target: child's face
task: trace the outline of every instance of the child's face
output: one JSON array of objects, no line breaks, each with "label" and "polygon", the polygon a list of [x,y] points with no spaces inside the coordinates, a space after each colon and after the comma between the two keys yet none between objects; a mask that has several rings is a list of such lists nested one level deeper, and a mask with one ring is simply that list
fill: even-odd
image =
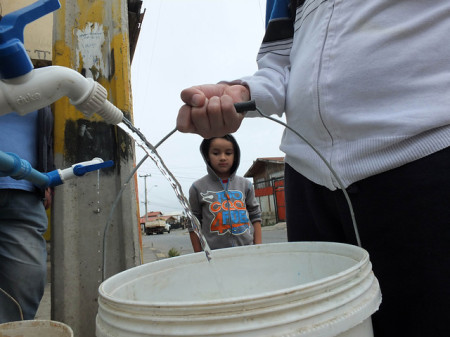
[{"label": "child's face", "polygon": [[225,139],[221,138],[216,138],[211,141],[209,150],[208,155],[210,164],[216,173],[220,178],[228,178],[230,175],[230,170],[233,164],[234,160],[234,151],[233,144],[229,141]]}]

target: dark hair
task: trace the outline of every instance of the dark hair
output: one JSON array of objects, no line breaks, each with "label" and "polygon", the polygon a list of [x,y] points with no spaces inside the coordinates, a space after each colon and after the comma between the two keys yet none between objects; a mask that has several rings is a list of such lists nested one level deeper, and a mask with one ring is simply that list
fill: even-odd
[{"label": "dark hair", "polygon": [[233,147],[234,153],[235,154],[233,164],[230,170],[233,174],[237,169],[237,167],[239,163],[239,157],[240,151],[237,143],[235,139],[232,135],[228,134],[225,135],[221,137],[213,137],[208,139],[204,139],[201,144],[200,146],[200,150],[203,156],[208,163],[209,161],[209,156],[208,156],[212,140],[219,138],[225,139],[226,140],[232,143]]}]

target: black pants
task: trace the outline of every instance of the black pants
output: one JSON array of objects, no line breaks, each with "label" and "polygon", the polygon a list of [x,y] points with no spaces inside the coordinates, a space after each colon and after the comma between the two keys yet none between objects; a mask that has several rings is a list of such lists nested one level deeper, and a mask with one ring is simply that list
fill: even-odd
[{"label": "black pants", "polygon": [[[379,311],[372,316],[374,328],[375,337],[403,336],[414,337],[423,337],[428,336],[439,337],[450,336],[450,147],[424,158],[390,171],[363,180],[353,184],[347,188],[354,210],[362,247],[369,252],[375,275],[379,280],[383,299]],[[285,172],[285,188],[287,211],[288,241],[329,241],[356,244],[355,236],[348,206],[341,190],[331,191],[324,187],[313,183],[286,165]]]}]

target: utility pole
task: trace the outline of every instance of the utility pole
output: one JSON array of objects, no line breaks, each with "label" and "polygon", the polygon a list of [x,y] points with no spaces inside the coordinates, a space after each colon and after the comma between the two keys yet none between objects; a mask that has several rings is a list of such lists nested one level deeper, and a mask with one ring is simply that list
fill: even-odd
[{"label": "utility pole", "polygon": [[151,177],[151,174],[147,174],[145,175],[139,175],[139,176],[144,178],[145,188],[145,222],[149,221],[148,220],[148,216],[147,203],[147,177]]},{"label": "utility pole", "polygon": [[[71,327],[75,336],[95,337],[96,325],[95,321],[98,308],[98,288],[103,279],[141,264],[140,234],[135,190],[136,180],[132,178],[110,217],[111,207],[134,168],[135,158],[134,142],[119,128],[109,125],[95,116],[87,118],[74,108],[67,98],[62,98],[54,103],[55,126],[54,131],[54,151],[56,167],[69,167],[74,163],[90,160],[95,157],[114,161],[115,165],[96,174],[88,175],[82,179],[71,181],[59,186],[55,190],[52,219],[52,251],[51,314],[52,320],[63,322]],[[53,65],[69,67],[86,77],[98,82],[106,89],[108,100],[121,110],[129,121],[133,121],[130,79],[129,17],[128,0],[95,1],[89,0],[60,0],[61,8],[53,13]],[[107,223],[111,225],[104,231]]]}]

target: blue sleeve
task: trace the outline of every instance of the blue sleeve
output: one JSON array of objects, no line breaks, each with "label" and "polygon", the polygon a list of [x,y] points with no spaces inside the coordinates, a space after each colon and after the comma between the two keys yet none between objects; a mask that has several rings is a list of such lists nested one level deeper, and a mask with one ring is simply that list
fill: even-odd
[{"label": "blue sleeve", "polygon": [[290,17],[290,13],[289,8],[290,0],[267,0],[266,3],[266,29],[268,26],[270,21],[283,18],[285,19]]}]

